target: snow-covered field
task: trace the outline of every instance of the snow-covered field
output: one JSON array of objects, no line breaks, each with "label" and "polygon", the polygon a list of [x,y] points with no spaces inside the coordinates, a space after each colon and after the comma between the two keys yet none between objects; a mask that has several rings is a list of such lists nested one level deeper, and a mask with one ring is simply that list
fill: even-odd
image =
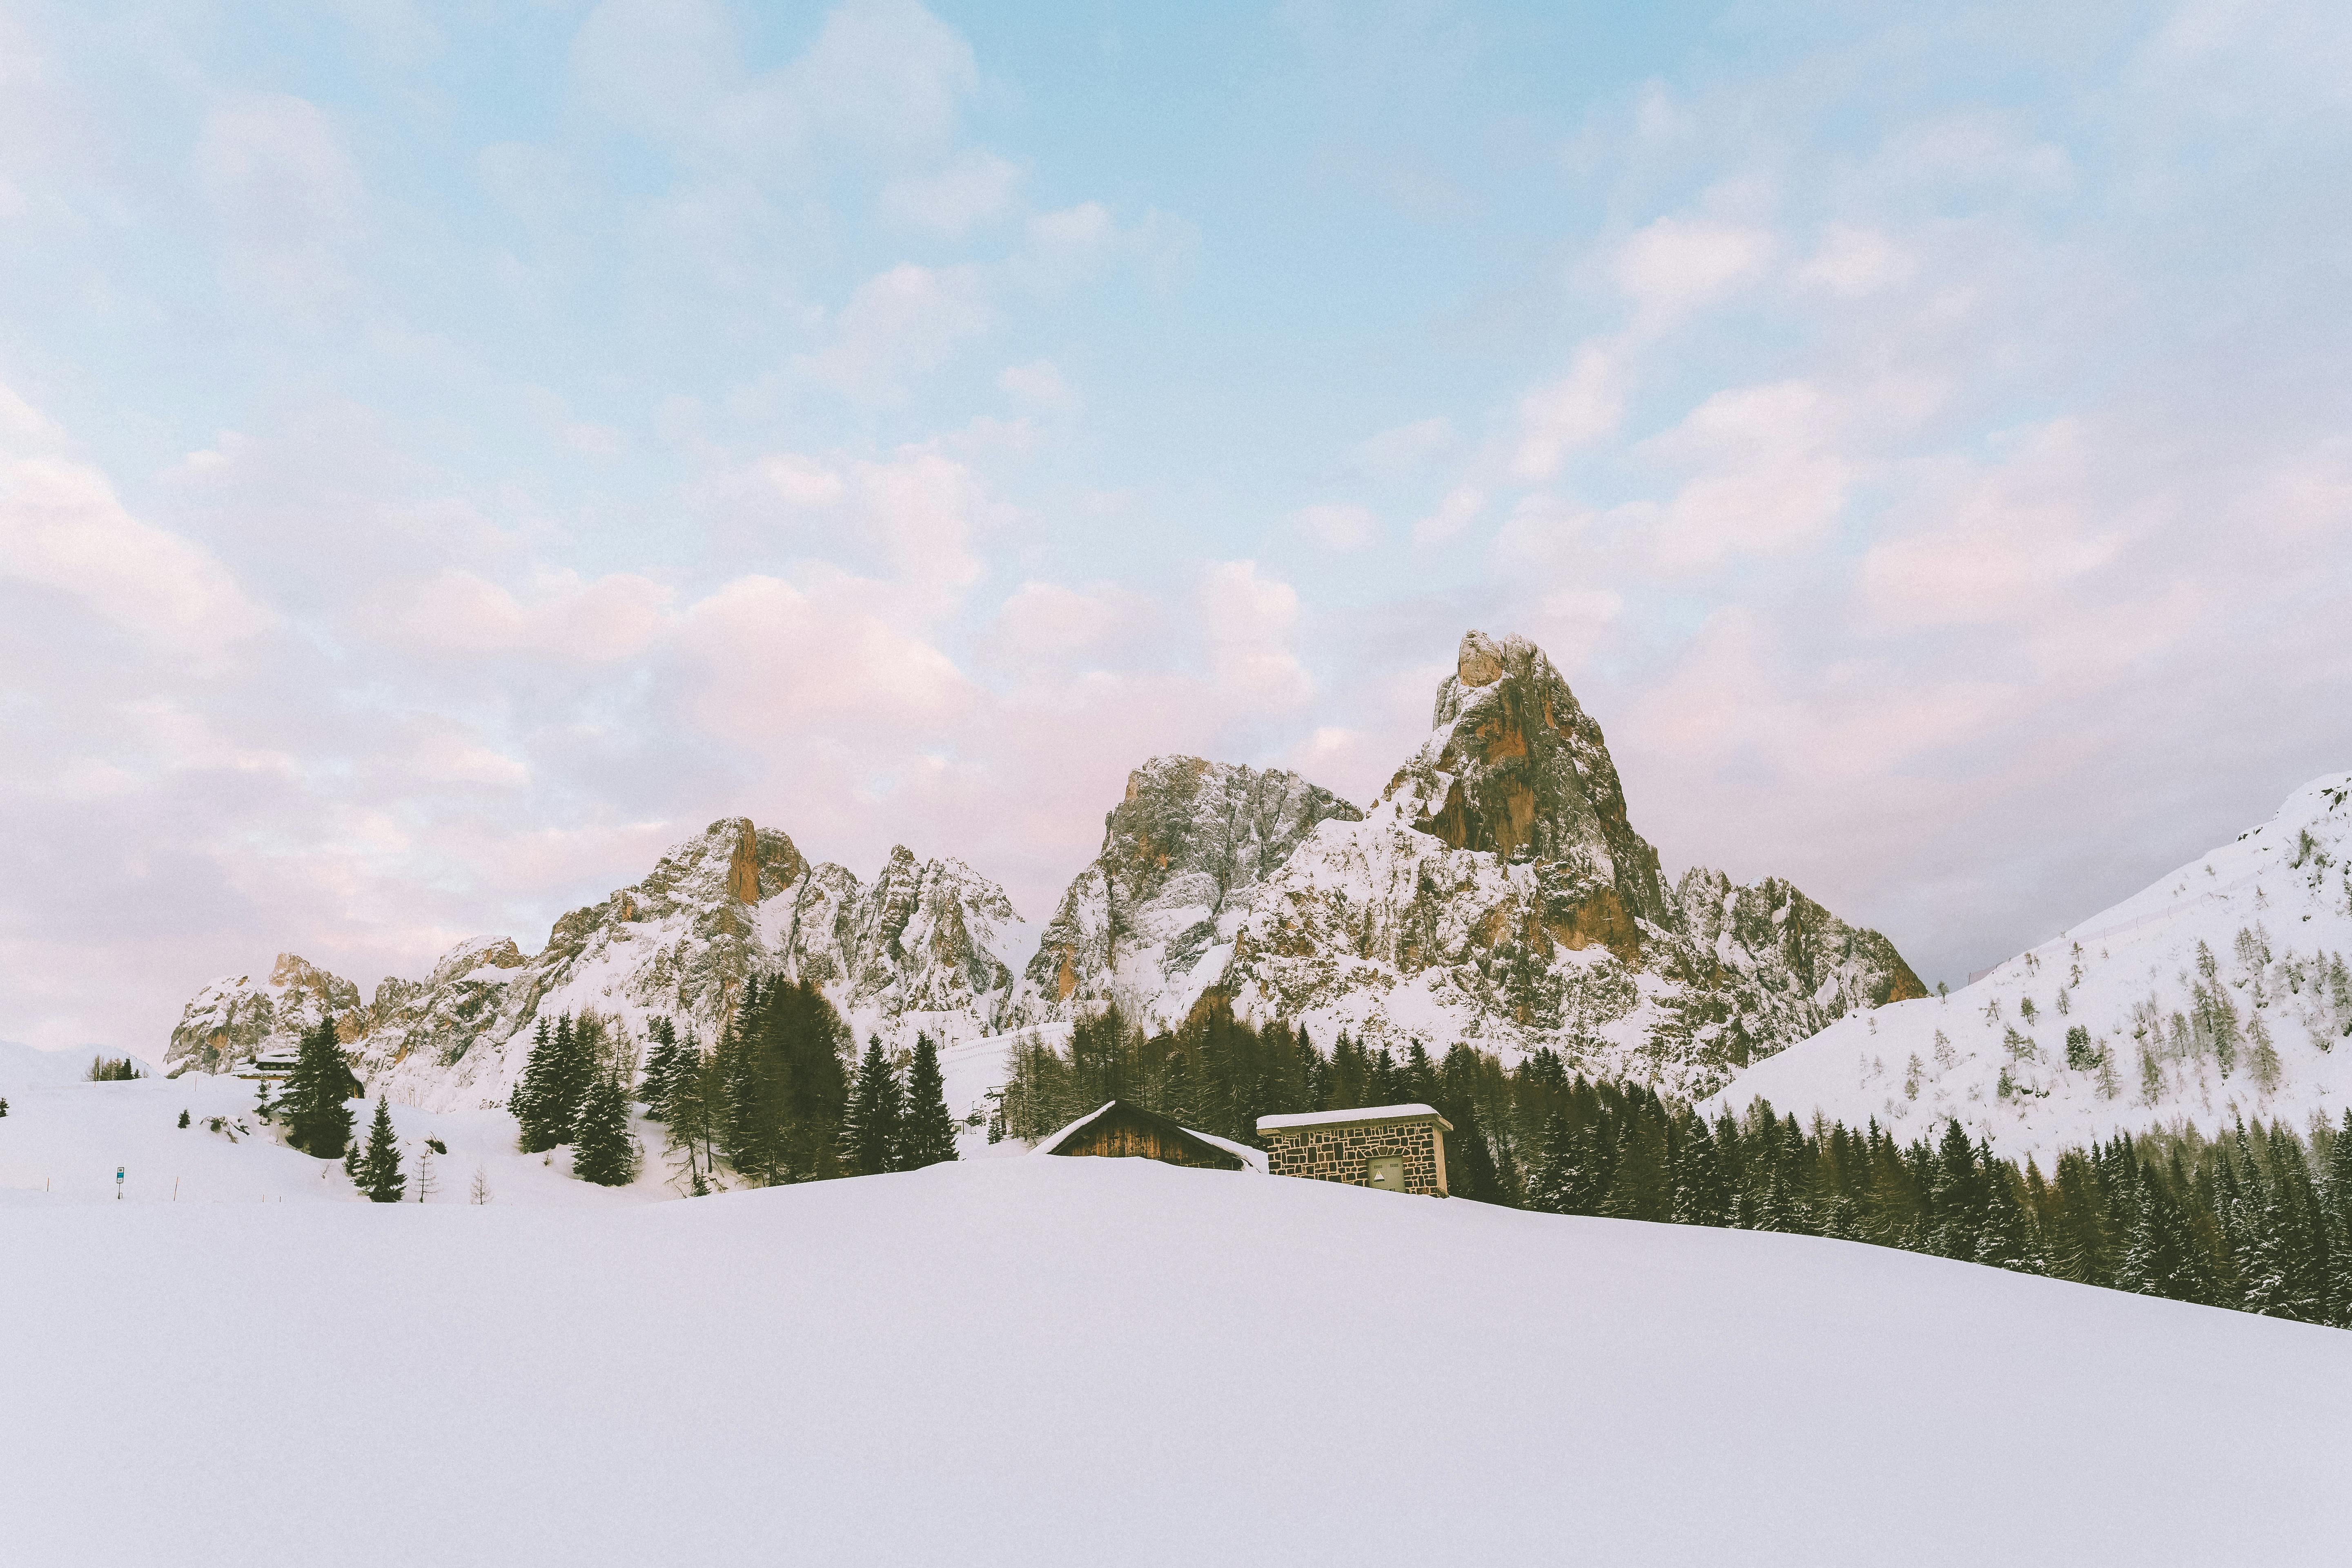
[{"label": "snow-covered field", "polygon": [[[1563,1218],[1134,1160],[1000,1158],[891,1176],[651,1205],[587,1188],[522,1155],[493,1169],[491,1205],[250,1202],[320,1181],[301,1155],[219,1143],[259,1173],[243,1186],[191,1157],[179,1200],[77,1202],[17,1185],[0,1205],[0,1321],[9,1327],[0,1558],[28,1568],[289,1563],[1540,1562],[1813,1563],[2341,1563],[2341,1481],[2352,1466],[2352,1335],[1818,1239]],[[43,1090],[112,1104],[131,1123],[182,1085],[132,1083]],[[43,1122],[79,1120],[57,1110],[0,1121],[0,1149]]]}]

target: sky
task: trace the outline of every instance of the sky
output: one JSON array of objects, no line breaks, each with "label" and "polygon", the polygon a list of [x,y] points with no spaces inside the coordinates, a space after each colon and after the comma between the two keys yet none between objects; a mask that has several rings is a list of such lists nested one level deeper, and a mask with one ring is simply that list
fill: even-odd
[{"label": "sky", "polygon": [[1288,768],[1366,803],[1420,741],[1464,630],[1525,634],[1548,650],[1609,738],[1638,828],[1668,865],[1781,876],[1954,984],[2266,818],[2294,785],[2352,759],[2352,9],[2324,3],[1864,5],[790,5],[0,1],[0,1038],[156,1053],[194,989],[292,950],[370,988],[482,931],[539,944],[554,915],[640,879],[667,845],[740,814],[870,877],[893,844],[967,860],[1042,922],[1138,763],[1168,752]]}]

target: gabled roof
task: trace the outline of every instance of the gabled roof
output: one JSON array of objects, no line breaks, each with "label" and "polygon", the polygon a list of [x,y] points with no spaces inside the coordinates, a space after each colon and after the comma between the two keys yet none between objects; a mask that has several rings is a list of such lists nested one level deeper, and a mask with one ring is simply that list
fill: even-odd
[{"label": "gabled roof", "polygon": [[1038,1155],[1057,1154],[1088,1127],[1111,1115],[1152,1125],[1161,1133],[1214,1160],[1233,1160],[1247,1170],[1262,1170],[1263,1153],[1238,1144],[1183,1127],[1172,1120],[1132,1103],[1115,1099],[1050,1134],[1030,1151]]}]

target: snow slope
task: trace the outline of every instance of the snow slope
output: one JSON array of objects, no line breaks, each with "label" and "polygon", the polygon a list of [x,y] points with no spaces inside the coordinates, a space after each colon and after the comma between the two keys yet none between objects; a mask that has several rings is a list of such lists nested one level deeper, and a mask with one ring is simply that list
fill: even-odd
[{"label": "snow slope", "polygon": [[[1847,1017],[1735,1079],[1710,1110],[1745,1107],[1756,1096],[1804,1119],[1814,1110],[1857,1126],[1874,1116],[1906,1141],[1954,1117],[2010,1156],[2042,1155],[2157,1124],[2193,1123],[2210,1131],[2241,1115],[2303,1123],[2315,1114],[2338,1118],[2352,1094],[2352,773],[2316,779],[2291,795],[2270,821],[2170,873],[2135,897],[2089,918],[1947,997],[1906,1001]],[[2068,1065],[2067,1033],[2081,1027],[2096,1059]]]},{"label": "snow slope", "polygon": [[12,1565],[774,1563],[2341,1563],[2340,1482],[2352,1456],[2352,1336],[1827,1240],[1548,1216],[1132,1160],[1024,1158],[630,1209],[15,1204],[0,1207],[0,1314],[12,1342],[0,1506]]},{"label": "snow slope", "polygon": [[[92,1050],[49,1050],[14,1042],[0,1041],[0,1094],[12,1093],[22,1087],[36,1084],[53,1084],[86,1080],[92,1057],[101,1053]],[[153,1073],[153,1066],[134,1055],[131,1058],[142,1071]],[[108,1051],[102,1054],[118,1057],[125,1053]]]},{"label": "snow slope", "polygon": [[[252,1113],[257,1085],[242,1079],[201,1073],[121,1082],[13,1083],[0,1072],[0,1093],[9,1100],[9,1114],[0,1120],[0,1205],[116,1201],[114,1171],[124,1170],[121,1203],[196,1205],[268,1203],[365,1203],[339,1164],[315,1160],[287,1146]],[[548,1156],[517,1153],[515,1120],[501,1110],[429,1111],[394,1103],[390,1108],[415,1205],[427,1138],[439,1138],[448,1152],[432,1157],[435,1189],[426,1204],[466,1205],[476,1169],[482,1170],[495,1202],[605,1207],[675,1195],[664,1184],[669,1173],[655,1159],[634,1187],[606,1190],[571,1178],[568,1150]],[[651,1149],[660,1148],[662,1129],[639,1123],[637,1134]],[[354,1103],[356,1129],[364,1135],[370,1107]],[[190,1127],[176,1126],[182,1110],[190,1112]]]}]

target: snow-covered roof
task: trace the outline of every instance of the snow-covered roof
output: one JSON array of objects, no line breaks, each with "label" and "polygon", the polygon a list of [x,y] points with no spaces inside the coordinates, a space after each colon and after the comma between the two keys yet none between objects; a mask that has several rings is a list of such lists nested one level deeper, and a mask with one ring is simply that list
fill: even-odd
[{"label": "snow-covered roof", "polygon": [[[1029,1152],[1040,1155],[1055,1153],[1064,1143],[1120,1103],[1115,1099],[1059,1129],[1034,1146]],[[1241,1159],[1246,1169],[1262,1173],[1265,1172],[1265,1156],[1264,1152],[1191,1128],[1181,1128],[1183,1131],[1193,1138]]]},{"label": "snow-covered roof", "polygon": [[1118,1102],[1114,1100],[1066,1125],[1039,1142],[1030,1152],[1034,1154],[1051,1154],[1079,1131],[1111,1110]]},{"label": "snow-covered roof", "polygon": [[1454,1130],[1433,1108],[1421,1102],[1388,1106],[1359,1108],[1326,1111],[1261,1116],[1255,1124],[1261,1132],[1339,1123],[1433,1120],[1447,1132]]}]

